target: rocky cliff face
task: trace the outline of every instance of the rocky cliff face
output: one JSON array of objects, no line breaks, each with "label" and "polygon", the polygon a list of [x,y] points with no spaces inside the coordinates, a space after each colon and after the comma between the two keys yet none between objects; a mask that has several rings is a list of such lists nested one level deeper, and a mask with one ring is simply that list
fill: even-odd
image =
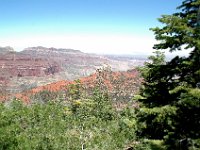
[{"label": "rocky cliff face", "polygon": [[115,60],[108,58],[104,56],[97,55],[84,53],[78,50],[69,49],[65,49],[47,48],[39,46],[40,47],[31,47],[27,48],[20,52],[16,52],[10,47],[0,47],[0,91],[5,90],[12,93],[19,92],[39,86],[62,80],[73,80],[82,77],[87,76],[95,72],[99,68],[105,65],[109,65],[113,71],[127,70],[130,69],[134,66],[134,63],[130,61],[125,61]]},{"label": "rocky cliff face", "polygon": [[[99,69],[93,74],[89,76],[85,77],[83,77],[78,80],[81,87],[82,87],[80,91],[81,92],[88,96],[92,96],[97,86],[98,88],[105,90],[105,88],[107,93],[108,91],[109,97],[114,101],[112,102],[117,102],[114,104],[118,104],[129,101],[132,99],[133,95],[137,93],[138,92],[141,85],[142,79],[140,76],[138,71],[134,69],[133,70],[125,71],[114,72],[112,71],[108,68],[103,68],[105,69]],[[42,86],[39,86],[30,90],[25,91],[21,93],[14,94],[6,97],[8,101],[10,98],[15,97],[27,103],[31,103],[38,100],[38,97],[42,102],[44,97],[45,100],[44,93],[48,92],[49,97],[52,93],[54,96],[54,98],[59,97],[60,99],[67,100],[68,97],[69,99],[69,90],[72,84],[76,84],[78,82],[74,81],[63,80],[56,82]],[[0,101],[6,101],[6,99],[1,99],[1,97],[0,96]],[[47,100],[51,100],[51,97],[50,99]]]}]

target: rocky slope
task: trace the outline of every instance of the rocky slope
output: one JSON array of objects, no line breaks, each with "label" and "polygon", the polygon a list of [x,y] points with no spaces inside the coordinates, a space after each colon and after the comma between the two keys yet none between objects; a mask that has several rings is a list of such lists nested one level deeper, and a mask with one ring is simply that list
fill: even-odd
[{"label": "rocky slope", "polygon": [[[87,77],[83,77],[79,79],[78,80],[81,86],[80,91],[83,94],[88,96],[86,97],[93,95],[93,91],[94,92],[96,87],[100,87],[98,88],[105,90],[108,92],[110,98],[114,101],[118,103],[129,101],[139,90],[142,80],[140,76],[138,71],[134,69],[133,70],[125,71],[114,72],[108,69],[106,70],[98,69],[95,73]],[[42,102],[43,101],[48,98],[49,101],[55,99],[68,100],[71,87],[73,87],[72,84],[77,84],[77,80],[75,81],[62,80],[60,81],[48,84],[43,86],[39,86],[30,90],[25,91],[17,94],[10,94],[6,96],[2,97],[0,97],[0,101],[6,101],[15,97],[27,103],[31,103],[38,100]]]},{"label": "rocky slope", "polygon": [[16,93],[36,87],[62,80],[73,80],[82,77],[88,76],[96,71],[96,69],[100,68],[103,66],[110,66],[112,71],[122,71],[127,70],[133,68],[137,63],[133,61],[119,60],[112,59],[105,56],[84,53],[78,50],[69,49],[65,49],[47,48],[39,46],[40,47],[31,47],[27,48],[20,52],[16,52],[10,47],[0,47],[0,94],[7,93],[5,92],[12,93]]}]

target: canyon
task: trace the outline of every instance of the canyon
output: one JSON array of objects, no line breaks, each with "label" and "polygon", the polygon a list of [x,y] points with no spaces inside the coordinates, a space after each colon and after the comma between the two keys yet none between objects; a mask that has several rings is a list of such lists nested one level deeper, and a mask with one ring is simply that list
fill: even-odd
[{"label": "canyon", "polygon": [[0,93],[19,93],[25,91],[30,90],[37,87],[42,86],[63,80],[70,81],[84,77],[91,76],[89,75],[94,74],[97,69],[104,67],[109,67],[113,72],[120,71],[126,71],[134,68],[139,65],[141,65],[147,60],[143,59],[132,58],[128,57],[129,58],[118,56],[111,56],[92,54],[82,52],[79,50],[59,48],[48,48],[40,46],[36,47],[29,47],[19,52],[13,50],[13,48],[8,46],[9,47],[0,47]]}]

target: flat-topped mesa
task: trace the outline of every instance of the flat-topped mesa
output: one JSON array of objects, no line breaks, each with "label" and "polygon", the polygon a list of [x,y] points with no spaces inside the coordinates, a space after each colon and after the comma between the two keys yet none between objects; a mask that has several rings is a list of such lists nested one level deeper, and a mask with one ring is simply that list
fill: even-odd
[{"label": "flat-topped mesa", "polygon": [[57,52],[62,53],[84,53],[79,50],[70,49],[60,48],[56,48],[52,47],[48,48],[42,46],[38,46],[36,47],[30,47],[26,48],[21,52],[26,52],[31,51],[38,52],[42,53],[40,52],[52,52],[59,53]]},{"label": "flat-topped mesa", "polygon": [[79,53],[84,53],[79,50],[69,49],[58,48],[60,49],[58,49],[56,50],[62,52],[66,52]]},{"label": "flat-topped mesa", "polygon": [[13,88],[16,91],[21,91],[26,90],[32,82],[35,86],[39,86],[43,85],[62,80],[72,80],[91,75],[96,71],[96,69],[104,67],[104,64],[107,64],[114,71],[124,71],[132,68],[136,63],[136,62],[129,59],[113,59],[112,57],[108,57],[96,54],[85,53],[78,50],[61,48],[48,48],[41,46],[36,47],[29,47],[19,52],[13,52],[13,48],[9,47],[2,48],[2,49],[10,52],[0,53],[0,81],[9,81],[8,91],[12,91]]},{"label": "flat-topped mesa", "polygon": [[11,47],[9,46],[5,46],[7,47],[0,47],[0,53],[14,52],[14,49]]}]

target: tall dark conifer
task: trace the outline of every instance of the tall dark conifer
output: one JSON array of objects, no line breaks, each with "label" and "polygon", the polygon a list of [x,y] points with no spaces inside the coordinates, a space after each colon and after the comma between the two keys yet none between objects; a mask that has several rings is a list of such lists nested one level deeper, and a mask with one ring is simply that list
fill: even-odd
[{"label": "tall dark conifer", "polygon": [[[163,139],[170,149],[184,149],[195,148],[200,149],[200,88],[199,90],[200,82],[200,10],[200,0],[184,0],[178,8],[178,12],[171,15],[163,15],[159,20],[164,26],[150,29],[156,34],[155,35],[156,40],[160,41],[159,43],[154,45],[154,49],[159,50],[169,50],[170,52],[182,50],[190,52],[188,57],[181,57],[177,56],[170,61],[165,63],[157,63],[153,60],[151,64],[147,64],[143,69],[144,87],[141,91],[141,94],[144,98],[140,100],[141,102],[140,117],[139,122],[141,125],[141,131],[139,135],[154,139]],[[157,59],[161,57],[159,54]]]}]

